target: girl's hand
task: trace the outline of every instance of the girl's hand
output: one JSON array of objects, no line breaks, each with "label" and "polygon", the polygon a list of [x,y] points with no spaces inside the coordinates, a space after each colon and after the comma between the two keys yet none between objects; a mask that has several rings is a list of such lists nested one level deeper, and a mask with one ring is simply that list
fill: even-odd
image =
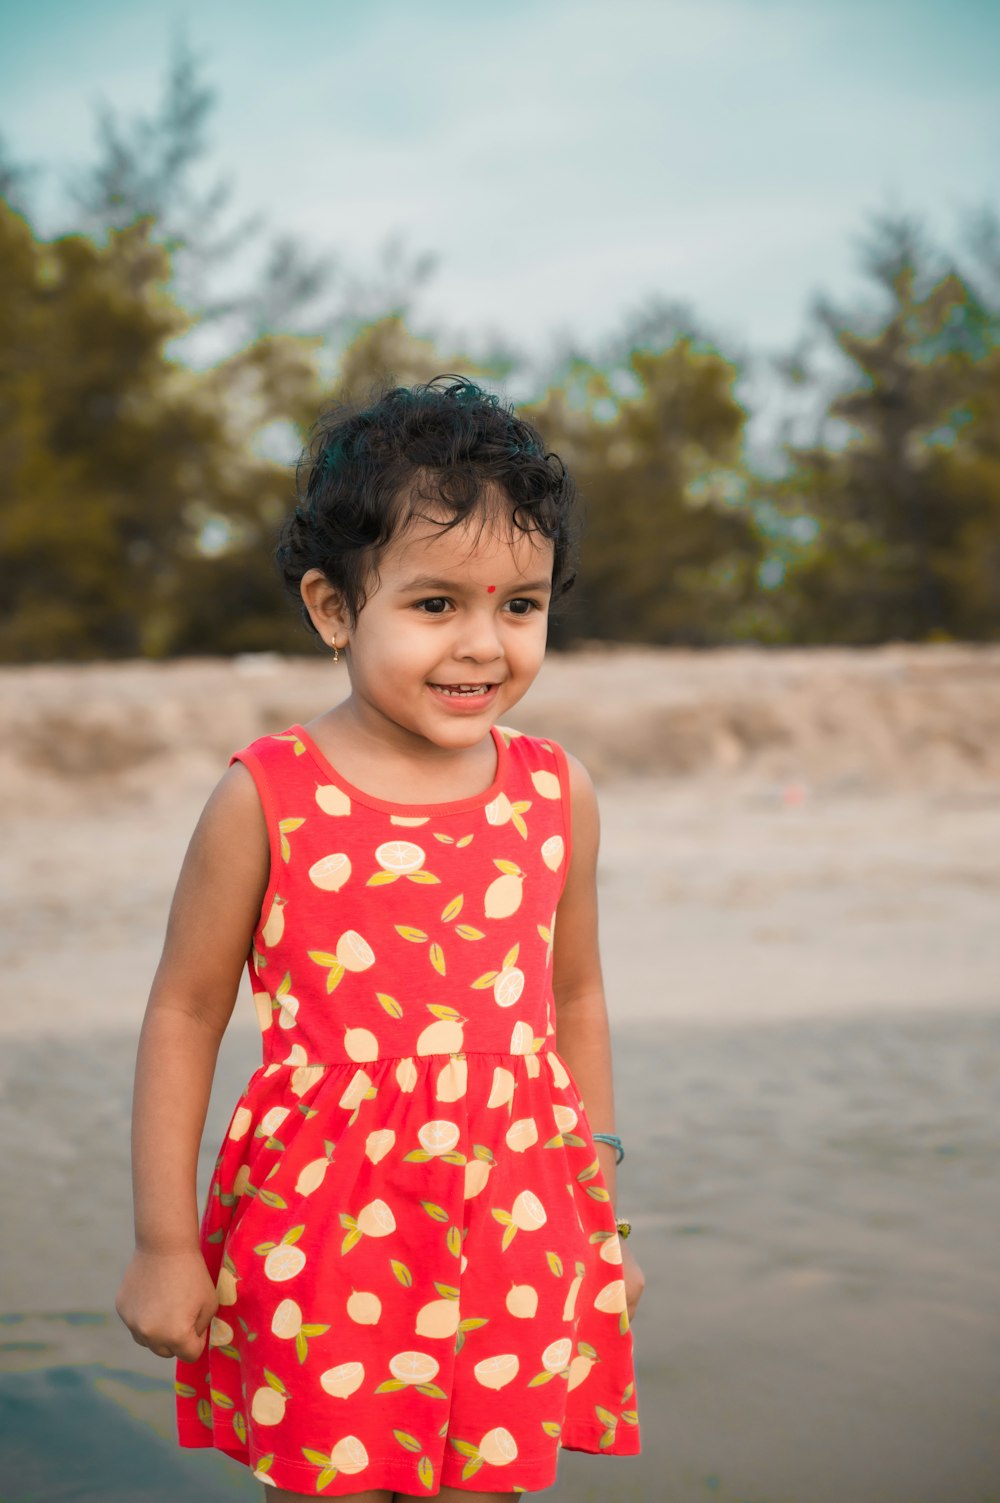
[{"label": "girl's hand", "polygon": [[116,1311],[130,1331],[135,1342],[164,1358],[178,1357],[189,1362],[197,1360],[204,1348],[210,1322],[220,1302],[200,1249],[184,1251],[153,1252],[136,1249],[125,1273],[115,1301]]},{"label": "girl's hand", "polygon": [[645,1277],[640,1266],[629,1249],[625,1239],[621,1239],[622,1253],[622,1275],[626,1289],[627,1314],[631,1324],[637,1306],[645,1285]]}]

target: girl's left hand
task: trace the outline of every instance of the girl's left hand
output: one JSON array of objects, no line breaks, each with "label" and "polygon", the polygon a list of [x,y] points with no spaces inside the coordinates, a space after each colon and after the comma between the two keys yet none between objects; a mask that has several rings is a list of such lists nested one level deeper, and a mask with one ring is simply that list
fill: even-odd
[{"label": "girl's left hand", "polygon": [[630,1324],[633,1319],[635,1311],[645,1286],[645,1277],[640,1266],[629,1248],[627,1239],[621,1238],[622,1256],[622,1277],[625,1283],[627,1312]]}]

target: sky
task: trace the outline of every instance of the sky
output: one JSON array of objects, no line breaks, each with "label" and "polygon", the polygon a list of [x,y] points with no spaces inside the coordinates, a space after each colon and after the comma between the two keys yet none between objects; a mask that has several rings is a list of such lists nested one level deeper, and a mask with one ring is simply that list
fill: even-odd
[{"label": "sky", "polygon": [[41,167],[39,198],[55,214],[62,173],[88,159],[101,100],[126,117],[151,108],[160,97],[174,34],[182,32],[218,97],[209,125],[210,174],[232,176],[235,210],[263,209],[270,226],[363,269],[394,234],[411,253],[434,252],[437,270],[416,298],[416,322],[473,342],[499,335],[539,357],[560,338],[596,345],[652,296],[685,304],[727,352],[780,353],[797,342],[817,293],[853,307],[873,296],[859,269],[859,246],[871,214],[902,211],[922,219],[932,240],[954,250],[967,213],[1000,202],[1000,3],[989,0],[616,0],[505,0],[499,5],[463,0],[200,0],[87,0],[0,0],[0,132],[12,157]]}]

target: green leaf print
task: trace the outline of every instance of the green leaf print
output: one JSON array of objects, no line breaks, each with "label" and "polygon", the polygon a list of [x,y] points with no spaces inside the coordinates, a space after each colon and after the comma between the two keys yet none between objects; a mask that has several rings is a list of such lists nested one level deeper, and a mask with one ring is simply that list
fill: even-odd
[{"label": "green leaf print", "polygon": [[454,1438],[452,1438],[451,1443],[456,1450],[462,1455],[471,1458],[477,1458],[479,1454],[478,1447],[471,1443]]}]

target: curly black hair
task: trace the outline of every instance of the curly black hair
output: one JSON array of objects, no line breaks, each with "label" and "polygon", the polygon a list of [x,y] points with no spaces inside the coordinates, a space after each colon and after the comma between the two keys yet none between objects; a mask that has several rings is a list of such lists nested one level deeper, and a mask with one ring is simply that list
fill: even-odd
[{"label": "curly black hair", "polygon": [[[369,585],[377,581],[378,559],[394,535],[428,502],[436,515],[426,518],[447,530],[479,514],[482,520],[505,515],[509,527],[550,539],[554,546],[552,600],[564,594],[574,584],[577,531],[574,480],[557,455],[547,451],[539,432],[493,395],[461,375],[447,374],[408,388],[385,382],[370,394],[364,406],[346,399],[323,411],[296,466],[298,504],[282,526],[275,558],[289,592],[301,601],[300,583],[307,570],[318,567],[340,594],[353,626],[367,598]],[[312,631],[312,623],[304,606],[302,615]]]}]

